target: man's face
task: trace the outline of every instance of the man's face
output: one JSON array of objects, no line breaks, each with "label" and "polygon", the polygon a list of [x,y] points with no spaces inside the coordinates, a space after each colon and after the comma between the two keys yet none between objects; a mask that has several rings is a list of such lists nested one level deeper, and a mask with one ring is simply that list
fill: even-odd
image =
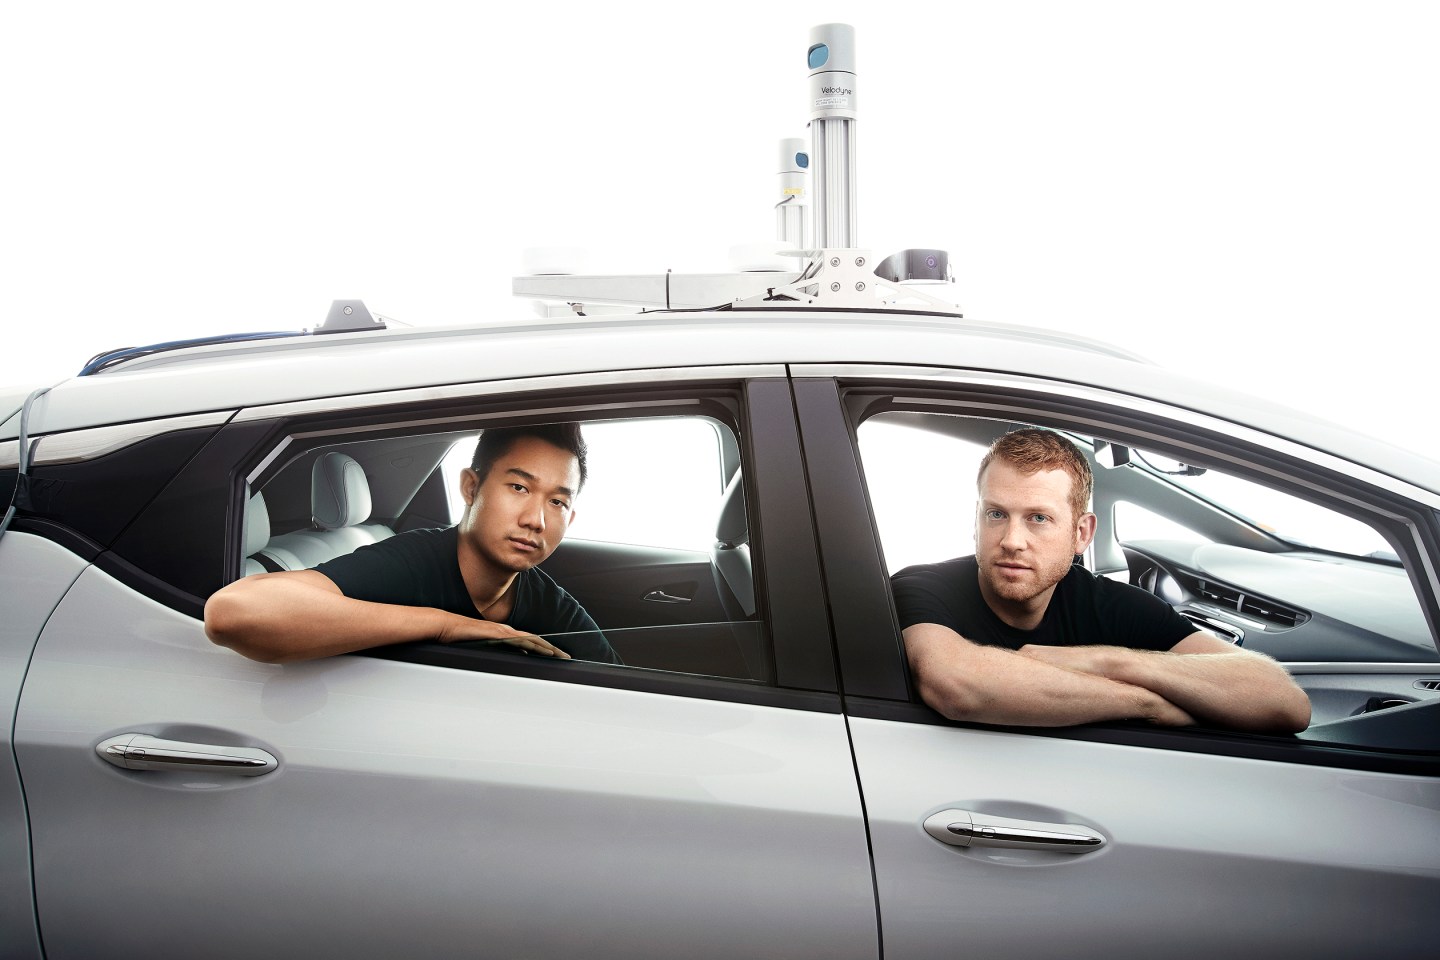
[{"label": "man's face", "polygon": [[571,453],[536,437],[521,437],[495,462],[483,480],[471,469],[462,470],[461,492],[467,506],[460,524],[460,533],[486,563],[501,570],[519,572],[543,562],[559,544],[574,516],[573,503],[580,484],[578,461]]},{"label": "man's face", "polygon": [[1083,552],[1094,535],[1095,517],[1090,512],[1075,518],[1069,499],[1073,480],[1067,472],[1055,468],[1026,475],[1007,462],[996,460],[989,465],[980,479],[976,521],[976,550],[981,591],[994,612],[1009,622],[1006,614],[1043,613],[1056,585],[1068,572],[1075,554]]}]

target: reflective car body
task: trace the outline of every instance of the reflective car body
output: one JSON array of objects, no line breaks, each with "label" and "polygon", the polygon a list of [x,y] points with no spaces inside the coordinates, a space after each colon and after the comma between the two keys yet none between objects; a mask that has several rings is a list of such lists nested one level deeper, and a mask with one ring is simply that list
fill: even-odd
[{"label": "reflective car body", "polygon": [[[6,956],[622,956],[1008,957],[1288,953],[1349,958],[1374,947],[1422,950],[1440,879],[1440,467],[1370,439],[1140,361],[1124,351],[1068,334],[898,313],[738,310],[326,335],[165,351],[58,385],[30,407],[31,476],[17,482],[19,409],[0,425],[0,502],[19,489],[16,518],[0,543],[0,707],[15,718],[0,776]],[[1177,591],[1176,605],[1286,663],[1316,704],[1313,728],[1296,738],[1112,723],[1052,731],[948,723],[918,701],[908,677],[890,594],[879,460],[862,449],[868,423],[887,422],[977,440],[1017,422],[1063,429],[1099,458],[1106,444],[1153,451],[1237,477],[1361,523],[1388,545],[1393,561],[1298,546],[1129,466],[1097,470],[1095,571]],[[564,420],[640,422],[680,418],[715,425],[721,486],[736,488],[709,552],[572,539],[546,565],[625,650],[628,667],[556,662],[426,644],[285,666],[252,662],[207,641],[199,618],[205,597],[245,571],[260,492],[279,540],[316,454],[340,450],[365,465],[385,530],[442,522],[440,456],[487,424]],[[1064,826],[1102,840],[1081,853],[938,839],[924,825],[934,818]],[[257,776],[201,764],[124,766],[104,745],[132,734],[157,744],[264,752],[276,762]],[[918,528],[963,508],[974,477],[922,468],[898,501]],[[1121,498],[1201,529],[1206,543],[1117,537],[1112,507]],[[675,497],[663,458],[628,475],[650,504],[632,525],[693,506]],[[934,560],[969,552],[963,543],[934,543]],[[740,582],[721,568],[747,548]]]}]

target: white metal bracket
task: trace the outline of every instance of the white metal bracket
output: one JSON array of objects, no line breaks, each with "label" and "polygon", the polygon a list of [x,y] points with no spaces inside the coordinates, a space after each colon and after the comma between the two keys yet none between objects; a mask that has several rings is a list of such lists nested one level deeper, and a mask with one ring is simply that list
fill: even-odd
[{"label": "white metal bracket", "polygon": [[874,273],[874,262],[869,250],[856,248],[831,248],[805,252],[811,259],[809,266],[792,282],[768,288],[764,294],[734,300],[733,307],[744,309],[761,309],[804,305],[824,308],[899,309],[956,315],[960,313],[959,305],[930,294],[917,286],[883,279]]}]

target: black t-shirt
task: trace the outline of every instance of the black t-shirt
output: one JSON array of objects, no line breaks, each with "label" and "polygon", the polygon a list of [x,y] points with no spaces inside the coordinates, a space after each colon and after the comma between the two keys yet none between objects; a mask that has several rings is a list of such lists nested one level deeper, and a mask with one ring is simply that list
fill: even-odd
[{"label": "black t-shirt", "polygon": [[[333,581],[347,597],[376,602],[435,608],[483,620],[467,590],[458,562],[458,529],[453,527],[417,530],[403,533],[325,562],[313,568]],[[515,629],[539,635],[577,659],[620,664],[620,660],[596,624],[572,596],[541,571],[532,567],[519,573],[515,579],[513,605],[507,624]]]},{"label": "black t-shirt", "polygon": [[980,592],[977,561],[973,555],[938,563],[907,567],[892,577],[893,592],[902,629],[920,623],[933,623],[948,627],[973,642],[1017,650],[1025,644],[1068,646],[1101,644],[1164,652],[1197,630],[1164,601],[1134,586],[1100,577],[1074,565],[1056,588],[1040,624],[1033,630],[1019,630],[1003,622],[990,608]]}]

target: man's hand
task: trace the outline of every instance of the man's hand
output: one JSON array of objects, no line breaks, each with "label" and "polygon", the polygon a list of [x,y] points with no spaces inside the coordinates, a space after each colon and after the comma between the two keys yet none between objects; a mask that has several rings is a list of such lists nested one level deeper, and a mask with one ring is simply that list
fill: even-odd
[{"label": "man's hand", "polygon": [[454,620],[446,621],[440,633],[435,639],[442,643],[480,641],[498,644],[507,644],[524,653],[532,653],[562,659],[571,659],[570,655],[541,637],[516,630],[505,624],[456,616]]}]

